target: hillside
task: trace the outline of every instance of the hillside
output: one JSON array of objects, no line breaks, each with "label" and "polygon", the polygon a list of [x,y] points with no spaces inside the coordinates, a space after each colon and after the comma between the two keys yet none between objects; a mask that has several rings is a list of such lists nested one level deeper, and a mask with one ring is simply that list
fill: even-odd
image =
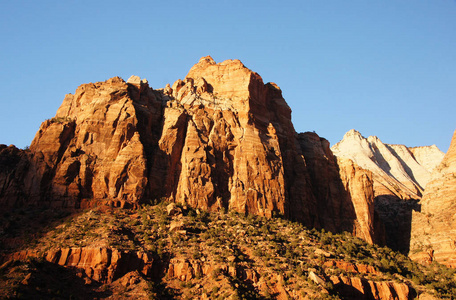
[{"label": "hillside", "polygon": [[[455,297],[456,285],[453,271],[436,264],[425,266],[416,264],[403,255],[384,248],[366,243],[348,234],[334,234],[324,231],[310,230],[297,223],[278,218],[270,219],[251,215],[247,217],[236,213],[211,213],[162,202],[157,205],[144,205],[136,210],[107,207],[101,207],[65,217],[63,212],[52,211],[20,210],[4,215],[1,239],[2,251],[11,253],[2,259],[0,293],[10,298],[23,298],[86,299],[91,298],[156,299],[411,299],[417,296]],[[26,247],[11,242],[18,238],[29,241]],[[35,232],[30,232],[29,224],[34,224]]]}]

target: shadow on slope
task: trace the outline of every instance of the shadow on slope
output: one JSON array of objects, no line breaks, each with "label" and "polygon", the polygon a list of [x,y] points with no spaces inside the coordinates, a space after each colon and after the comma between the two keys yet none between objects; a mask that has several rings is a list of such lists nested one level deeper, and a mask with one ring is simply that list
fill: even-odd
[{"label": "shadow on slope", "polygon": [[407,255],[410,249],[412,215],[412,211],[421,211],[421,205],[419,204],[419,200],[414,199],[408,200],[404,200],[392,195],[383,195],[375,197],[375,209],[385,230],[386,245],[393,250],[398,251],[406,255]]},{"label": "shadow on slope", "polygon": [[51,228],[54,228],[65,222],[66,218],[72,214],[75,210],[61,209],[54,209],[34,207],[24,207],[26,208],[14,209],[10,211],[4,212],[0,215],[0,254],[11,252],[23,249],[32,245]]},{"label": "shadow on slope", "polygon": [[77,275],[72,269],[67,268],[45,261],[34,259],[27,261],[15,261],[7,267],[1,270],[2,280],[0,286],[0,293],[11,298],[24,299],[93,299],[104,298],[110,296],[112,292],[100,290],[100,284]]}]

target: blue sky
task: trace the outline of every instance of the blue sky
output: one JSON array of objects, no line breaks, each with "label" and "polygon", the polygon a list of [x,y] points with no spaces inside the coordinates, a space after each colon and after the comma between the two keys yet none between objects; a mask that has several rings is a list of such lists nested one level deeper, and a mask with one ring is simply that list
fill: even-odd
[{"label": "blue sky", "polygon": [[271,81],[279,85],[287,102],[293,111],[293,122],[297,132],[314,131],[334,144],[338,142],[348,130],[355,128],[365,136],[376,135],[384,142],[415,146],[436,144],[442,151],[447,151],[456,123],[456,0],[368,0],[231,1],[24,1],[1,0],[0,5],[0,143],[23,147],[30,144],[42,121],[54,116],[66,93],[73,93],[79,84],[106,80],[114,75],[126,79],[134,74],[147,79],[152,87],[160,88],[185,76],[190,68],[203,56],[210,55],[218,62],[228,59],[239,59],[248,67],[262,76],[265,83]]}]

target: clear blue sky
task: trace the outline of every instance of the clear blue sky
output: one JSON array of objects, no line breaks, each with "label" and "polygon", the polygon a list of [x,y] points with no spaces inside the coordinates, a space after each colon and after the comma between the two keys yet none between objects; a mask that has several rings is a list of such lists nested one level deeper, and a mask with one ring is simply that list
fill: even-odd
[{"label": "clear blue sky", "polygon": [[277,83],[293,112],[293,120],[296,132],[314,131],[334,144],[350,129],[358,129],[364,136],[377,135],[384,143],[397,143],[413,146],[436,144],[442,151],[447,151],[456,123],[456,0],[367,0],[231,1],[39,1],[1,0],[0,5],[0,143],[23,147],[30,144],[41,122],[54,116],[66,93],[73,93],[80,84],[105,80],[116,75],[125,79],[134,74],[147,79],[152,87],[161,88],[186,75],[191,66],[204,56],[210,55],[218,62],[228,59],[239,59],[248,67],[262,76],[264,81]]}]

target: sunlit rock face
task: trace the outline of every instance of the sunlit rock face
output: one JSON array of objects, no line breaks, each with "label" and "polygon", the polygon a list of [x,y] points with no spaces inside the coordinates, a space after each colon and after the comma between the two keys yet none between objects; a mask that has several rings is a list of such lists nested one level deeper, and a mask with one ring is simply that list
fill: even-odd
[{"label": "sunlit rock face", "polygon": [[[216,64],[210,57],[204,57],[190,71],[186,78],[166,87],[163,92],[170,100],[166,102],[163,114],[164,120],[158,155],[154,160],[150,178],[152,194],[160,194],[179,202],[210,210],[234,210],[245,213],[252,213],[269,217],[278,214],[304,223],[309,226],[324,227],[333,231],[344,230],[355,232],[357,216],[349,195],[340,178],[336,160],[329,149],[329,143],[315,134],[308,133],[297,136],[291,121],[291,111],[283,98],[279,87],[272,83],[264,84],[260,76],[248,69],[237,59]],[[371,236],[368,230],[361,234]]]},{"label": "sunlit rock face", "polygon": [[364,138],[357,130],[350,130],[339,143],[335,144],[331,149],[336,156],[348,158],[352,160],[363,168],[373,172],[375,181],[374,186],[375,196],[391,195],[396,196],[402,199],[420,199],[426,185],[430,178],[432,170],[440,163],[444,155],[436,146],[409,148],[403,145],[384,144],[381,140],[374,136]]},{"label": "sunlit rock face", "polygon": [[159,126],[161,115],[161,102],[156,100],[153,92],[144,81],[138,83],[132,78],[133,83],[126,82],[116,77],[105,82],[81,85],[73,95],[67,95],[54,118],[43,122],[30,147],[33,154],[32,160],[36,170],[30,173],[31,180],[25,186],[32,196],[32,202],[50,201],[52,206],[67,206],[92,205],[96,200],[125,201],[133,204],[143,199],[147,192],[147,155],[145,147],[148,146],[151,132],[145,131],[146,127]]},{"label": "sunlit rock face", "polygon": [[372,174],[363,170],[350,161],[339,162],[333,155],[326,140],[313,133],[296,134],[291,119],[291,110],[284,100],[280,88],[274,83],[264,83],[259,75],[245,67],[239,60],[228,60],[218,64],[210,57],[203,57],[189,72],[185,78],[158,90],[152,89],[146,80],[133,75],[127,82],[117,77],[101,82],[81,85],[74,94],[67,95],[54,118],[43,122],[32,143],[28,152],[4,150],[6,157],[14,156],[13,164],[22,168],[10,168],[2,173],[3,187],[0,193],[0,201],[8,207],[24,204],[45,205],[59,207],[87,207],[103,204],[119,206],[136,206],[141,203],[164,197],[172,201],[211,211],[225,211],[232,210],[269,217],[280,215],[312,227],[321,227],[333,231],[350,231],[371,242],[375,240],[372,228],[373,220],[373,203]]}]

